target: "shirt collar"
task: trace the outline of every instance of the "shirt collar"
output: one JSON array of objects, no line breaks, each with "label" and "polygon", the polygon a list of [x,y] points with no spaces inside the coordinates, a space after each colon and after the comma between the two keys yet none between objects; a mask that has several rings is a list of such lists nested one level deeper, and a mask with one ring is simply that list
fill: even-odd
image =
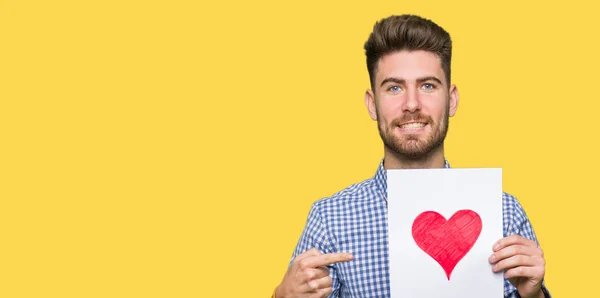
[{"label": "shirt collar", "polygon": [[[385,199],[387,200],[387,173],[384,167],[384,160],[382,159],[379,165],[375,175],[374,177],[375,183],[377,187]],[[450,168],[450,166],[449,162],[445,159],[444,160],[444,168]]]}]

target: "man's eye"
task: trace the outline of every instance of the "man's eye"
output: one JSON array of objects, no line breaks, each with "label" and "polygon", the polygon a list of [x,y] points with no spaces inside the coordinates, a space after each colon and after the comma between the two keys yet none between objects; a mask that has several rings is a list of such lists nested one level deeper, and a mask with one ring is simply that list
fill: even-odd
[{"label": "man's eye", "polygon": [[435,86],[432,84],[426,83],[428,84],[425,84],[421,87],[424,88],[426,90],[431,90],[435,89]]},{"label": "man's eye", "polygon": [[394,92],[399,92],[401,90],[399,86],[391,86],[389,89],[389,91]]}]

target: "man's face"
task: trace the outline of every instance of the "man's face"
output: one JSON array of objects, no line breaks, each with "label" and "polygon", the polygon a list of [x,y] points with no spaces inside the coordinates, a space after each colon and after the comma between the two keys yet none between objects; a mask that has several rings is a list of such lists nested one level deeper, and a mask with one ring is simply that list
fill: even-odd
[{"label": "man's face", "polygon": [[448,118],[455,114],[458,101],[458,94],[455,86],[448,87],[440,60],[434,53],[423,51],[402,51],[389,54],[380,58],[375,79],[374,91],[368,90],[365,99],[371,117],[378,122],[379,131],[385,146],[398,154],[411,159],[419,159],[442,145],[448,129]]}]

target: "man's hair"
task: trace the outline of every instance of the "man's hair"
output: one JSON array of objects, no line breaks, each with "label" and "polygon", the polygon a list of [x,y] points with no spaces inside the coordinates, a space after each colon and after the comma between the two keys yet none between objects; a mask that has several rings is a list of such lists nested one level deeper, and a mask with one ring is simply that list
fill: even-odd
[{"label": "man's hair", "polygon": [[430,20],[415,15],[405,14],[406,15],[391,16],[378,21],[374,26],[373,31],[364,45],[369,76],[372,90],[375,91],[375,77],[377,70],[379,59],[388,54],[405,50],[411,51],[420,50],[431,52],[437,55],[441,61],[441,65],[446,77],[447,84],[450,85],[451,70],[452,42],[449,34],[441,27]]}]

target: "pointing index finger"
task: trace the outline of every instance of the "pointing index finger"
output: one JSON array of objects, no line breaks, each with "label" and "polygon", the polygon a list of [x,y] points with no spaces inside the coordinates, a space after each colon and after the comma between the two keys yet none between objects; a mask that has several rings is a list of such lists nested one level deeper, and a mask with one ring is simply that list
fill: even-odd
[{"label": "pointing index finger", "polygon": [[307,258],[313,256],[321,255],[317,248],[313,248],[311,249],[306,251],[300,254],[293,260],[298,261],[299,261],[305,258]]},{"label": "pointing index finger", "polygon": [[325,254],[317,256],[307,258],[305,259],[307,267],[315,268],[325,266],[336,263],[349,261],[353,259],[352,255],[348,253],[331,253],[329,254]]}]

